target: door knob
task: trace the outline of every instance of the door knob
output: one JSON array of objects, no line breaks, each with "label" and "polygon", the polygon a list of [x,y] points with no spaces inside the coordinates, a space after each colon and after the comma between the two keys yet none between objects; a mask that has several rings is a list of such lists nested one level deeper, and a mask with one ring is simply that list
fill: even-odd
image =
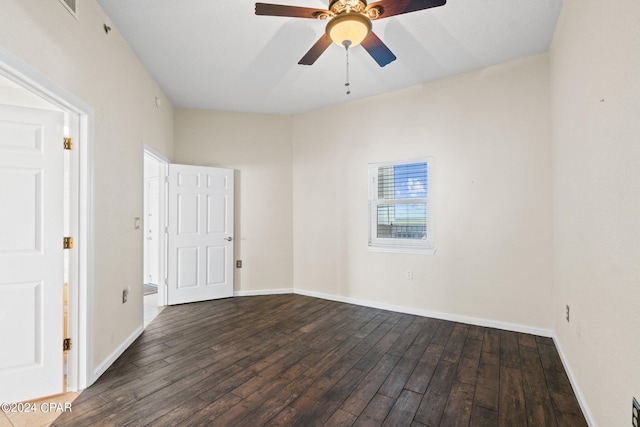
[{"label": "door knob", "polygon": [[231,237],[226,237],[225,240],[227,241],[231,241],[234,239]]}]

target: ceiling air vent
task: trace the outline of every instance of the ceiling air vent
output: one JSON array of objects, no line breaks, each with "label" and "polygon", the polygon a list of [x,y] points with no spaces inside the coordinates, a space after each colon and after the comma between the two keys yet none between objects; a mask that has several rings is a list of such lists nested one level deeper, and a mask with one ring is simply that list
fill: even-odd
[{"label": "ceiling air vent", "polygon": [[60,0],[60,1],[71,14],[77,19],[77,12],[76,5],[77,1],[75,0]]}]

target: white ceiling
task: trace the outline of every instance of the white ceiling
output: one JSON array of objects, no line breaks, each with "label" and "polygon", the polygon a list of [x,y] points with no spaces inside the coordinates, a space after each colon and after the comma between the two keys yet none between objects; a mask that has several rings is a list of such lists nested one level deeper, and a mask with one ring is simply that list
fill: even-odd
[{"label": "white ceiling", "polygon": [[[350,49],[351,95],[345,95],[345,50],[333,44],[312,66],[297,65],[300,59],[322,34],[326,21],[254,15],[254,2],[247,0],[130,0],[97,0],[118,30],[176,107],[281,114],[295,114],[374,95],[548,51],[563,0],[449,0],[444,6],[373,21],[373,30],[394,53],[398,59],[385,67],[380,68],[361,46]],[[328,0],[262,0],[266,2],[327,9]]]}]

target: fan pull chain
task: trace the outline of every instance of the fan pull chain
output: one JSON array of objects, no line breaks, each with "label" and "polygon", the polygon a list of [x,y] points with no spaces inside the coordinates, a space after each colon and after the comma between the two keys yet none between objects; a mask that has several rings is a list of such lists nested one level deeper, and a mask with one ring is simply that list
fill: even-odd
[{"label": "fan pull chain", "polygon": [[343,44],[345,46],[346,56],[346,81],[345,85],[347,89],[346,94],[348,95],[352,92],[350,91],[349,74],[349,46],[351,45],[351,41],[349,40],[345,40],[344,39]]}]

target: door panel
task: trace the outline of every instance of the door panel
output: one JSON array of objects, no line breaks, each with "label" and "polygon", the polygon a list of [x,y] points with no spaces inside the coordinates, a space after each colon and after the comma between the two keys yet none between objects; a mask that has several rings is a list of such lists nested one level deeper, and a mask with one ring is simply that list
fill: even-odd
[{"label": "door panel", "polygon": [[14,402],[61,393],[63,389],[63,354],[62,350],[63,328],[63,223],[64,191],[63,134],[64,116],[61,112],[0,105],[0,266],[0,371],[0,402]]},{"label": "door panel", "polygon": [[233,170],[173,164],[169,166],[168,270],[168,304],[176,304],[228,297],[233,296]]},{"label": "door panel", "polygon": [[226,274],[227,254],[226,246],[221,246],[211,247],[211,246],[207,248],[207,280],[206,282],[207,286],[218,285],[224,283]]},{"label": "door panel", "polygon": [[207,229],[208,233],[226,233],[226,212],[228,208],[226,205],[227,200],[224,196],[216,195],[214,196],[208,196],[207,200],[208,214],[207,216],[208,220],[208,225]]},{"label": "door panel", "polygon": [[0,370],[23,367],[35,366],[41,362],[41,355],[37,347],[41,340],[43,332],[39,326],[38,316],[42,309],[40,299],[42,292],[42,282],[33,282],[8,285],[4,284],[0,290],[4,298],[10,299],[12,303],[4,314],[8,318],[17,318],[22,320],[20,332],[12,334],[13,338],[10,346],[4,346],[0,360]]},{"label": "door panel", "polygon": [[201,221],[199,216],[200,210],[200,194],[177,194],[178,202],[177,210],[178,232],[179,235],[184,236],[188,234],[198,234],[198,228]]},{"label": "door panel", "polygon": [[43,208],[41,199],[42,183],[42,171],[18,168],[0,168],[0,181],[3,185],[0,189],[0,200],[2,201],[3,219],[0,225],[0,253],[12,254],[25,253],[37,254],[41,249],[41,240],[42,226],[41,221]]},{"label": "door panel", "polygon": [[177,248],[178,258],[177,260],[178,264],[178,275],[177,288],[184,288],[197,287],[198,283],[197,277],[198,275],[198,247],[183,247],[181,248]]}]

